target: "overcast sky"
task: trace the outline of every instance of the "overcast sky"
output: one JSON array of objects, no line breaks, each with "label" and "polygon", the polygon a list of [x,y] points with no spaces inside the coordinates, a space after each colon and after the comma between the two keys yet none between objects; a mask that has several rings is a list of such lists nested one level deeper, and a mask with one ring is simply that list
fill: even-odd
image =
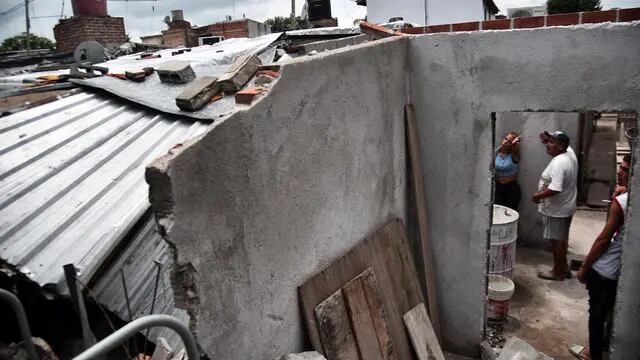
[{"label": "overcast sky", "polygon": [[[135,40],[139,40],[140,35],[158,33],[166,27],[162,20],[173,9],[183,9],[185,18],[194,25],[204,25],[224,20],[225,15],[231,15],[235,18],[242,18],[243,14],[248,18],[261,21],[274,16],[289,16],[291,4],[290,0],[175,0],[139,1],[133,0],[126,2],[122,0],[108,2],[109,15],[124,17],[126,32]],[[353,0],[332,0],[332,15],[338,18],[339,26],[350,26],[355,19],[362,18],[366,15],[366,8],[355,4]],[[62,13],[66,16],[72,16],[71,0],[34,0],[30,7],[30,17],[59,15]],[[25,16],[24,7],[6,16],[0,18],[0,40],[25,31]],[[52,28],[57,22],[58,18],[31,18],[31,32],[54,40]],[[494,0],[502,13],[506,14],[506,8],[544,4],[545,0]],[[614,7],[626,8],[640,7],[640,0],[601,0],[605,10]],[[0,13],[11,8],[25,0],[0,0]],[[302,6],[303,0],[296,0],[296,12],[299,16]]]}]

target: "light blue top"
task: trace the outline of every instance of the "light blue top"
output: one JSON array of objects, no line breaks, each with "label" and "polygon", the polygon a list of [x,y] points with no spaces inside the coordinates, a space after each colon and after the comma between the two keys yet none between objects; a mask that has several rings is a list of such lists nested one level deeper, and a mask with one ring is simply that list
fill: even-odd
[{"label": "light blue top", "polygon": [[503,154],[497,153],[495,160],[495,173],[496,177],[504,177],[511,176],[517,174],[518,170],[518,163],[514,162],[511,154]]}]

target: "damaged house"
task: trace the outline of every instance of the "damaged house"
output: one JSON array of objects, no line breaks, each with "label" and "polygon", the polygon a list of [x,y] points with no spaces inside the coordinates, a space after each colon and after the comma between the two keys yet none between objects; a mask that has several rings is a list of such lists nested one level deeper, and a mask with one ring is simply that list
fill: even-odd
[{"label": "damaged house", "polygon": [[[458,25],[390,30],[365,23],[353,37],[322,38],[322,45],[293,42],[312,33],[291,33],[290,50],[278,33],[251,39],[233,39],[187,50],[166,49],[148,56],[128,55],[103,64],[111,75],[72,80],[81,89],[69,97],[0,118],[0,286],[16,293],[24,305],[33,332],[69,358],[81,351],[82,332],[62,266],[73,263],[95,335],[99,340],[133,319],[152,312],[172,315],[188,325],[203,356],[213,359],[272,359],[284,354],[312,349],[327,354],[329,348],[309,317],[319,303],[305,304],[312,281],[319,295],[329,291],[328,280],[316,280],[325,273],[350,280],[372,268],[383,291],[380,305],[388,320],[388,336],[398,359],[415,358],[401,317],[420,303],[426,304],[441,348],[450,353],[478,358],[486,327],[488,245],[492,218],[493,155],[496,112],[527,111],[640,110],[640,26],[638,9],[615,10],[609,22],[586,25],[587,14],[581,14],[582,24],[527,29],[508,20],[479,21],[473,31],[455,32]],[[615,314],[611,359],[633,359],[640,350],[637,269],[640,265],[640,241],[625,241]],[[634,159],[625,239],[639,239],[637,165]],[[169,330],[156,328],[150,333],[139,334],[125,351],[150,346],[163,336],[178,350],[182,341]],[[170,60],[175,77],[193,72],[195,80],[170,85],[160,78]],[[174,102],[189,89],[204,99],[188,111]],[[407,118],[414,119],[419,151],[409,146]],[[2,325],[3,339],[19,340],[17,324]],[[413,170],[417,170],[424,183],[417,191]],[[427,203],[416,211],[416,193]],[[68,321],[68,335],[58,331]],[[198,82],[205,77],[216,78],[205,84]],[[3,320],[11,310],[2,306]],[[331,267],[338,261],[343,272]]]}]

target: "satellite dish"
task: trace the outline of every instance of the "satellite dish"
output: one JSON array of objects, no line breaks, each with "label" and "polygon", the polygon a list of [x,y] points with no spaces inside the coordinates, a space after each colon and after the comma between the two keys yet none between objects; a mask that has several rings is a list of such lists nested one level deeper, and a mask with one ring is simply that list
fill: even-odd
[{"label": "satellite dish", "polygon": [[171,21],[171,20],[170,16],[165,16],[164,20],[163,21],[164,23],[168,25]]},{"label": "satellite dish", "polygon": [[79,63],[89,62],[93,64],[101,63],[105,61],[105,49],[98,41],[88,40],[90,41],[85,41],[79,44],[74,51],[74,60]]}]

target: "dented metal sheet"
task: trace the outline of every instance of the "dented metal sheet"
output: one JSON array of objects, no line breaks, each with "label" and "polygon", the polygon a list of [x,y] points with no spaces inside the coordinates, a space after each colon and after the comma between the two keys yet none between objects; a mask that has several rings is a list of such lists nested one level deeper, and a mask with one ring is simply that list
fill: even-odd
[{"label": "dented metal sheet", "polygon": [[[99,303],[125,321],[129,321],[129,305],[131,309],[131,319],[134,320],[142,316],[151,314],[152,306],[154,314],[164,314],[173,316],[188,325],[189,316],[186,311],[176,308],[174,302],[174,294],[170,279],[170,273],[174,264],[172,251],[168,244],[156,231],[156,225],[150,210],[143,217],[134,230],[129,242],[115,258],[107,265],[104,273],[97,275],[92,289],[92,293]],[[182,341],[175,331],[161,327],[154,327],[149,333],[149,339],[155,342],[158,336],[166,339],[174,350],[182,347]],[[158,268],[160,273],[155,303],[153,296]]]},{"label": "dented metal sheet", "polygon": [[207,124],[173,117],[106,96],[85,92],[5,117],[0,121],[0,259],[21,271],[41,286],[56,286],[59,292],[66,293],[62,265],[73,262],[78,268],[80,280],[87,283],[99,267],[149,208],[147,196],[148,187],[144,180],[144,167],[157,157],[166,153],[171,147],[205,131]]}]

